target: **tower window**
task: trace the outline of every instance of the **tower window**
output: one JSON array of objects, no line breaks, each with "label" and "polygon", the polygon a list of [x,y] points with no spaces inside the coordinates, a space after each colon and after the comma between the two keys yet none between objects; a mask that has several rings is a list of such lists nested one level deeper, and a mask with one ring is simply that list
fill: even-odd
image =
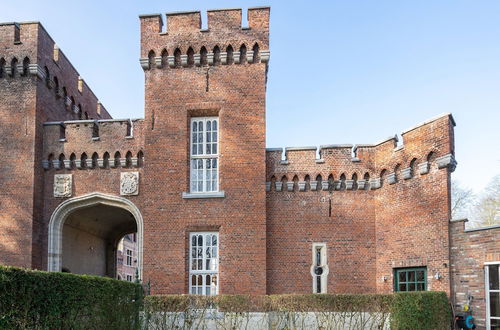
[{"label": "tower window", "polygon": [[214,295],[218,294],[218,273],[219,253],[218,249],[219,243],[219,235],[215,232],[195,232],[190,234],[190,244],[189,289],[189,294],[210,295]]},{"label": "tower window", "polygon": [[208,117],[200,118],[191,118],[191,153],[190,162],[191,166],[190,173],[190,190],[192,193],[215,192],[219,191],[218,178],[219,167],[218,160],[218,133],[219,131],[218,118],[214,117]]}]

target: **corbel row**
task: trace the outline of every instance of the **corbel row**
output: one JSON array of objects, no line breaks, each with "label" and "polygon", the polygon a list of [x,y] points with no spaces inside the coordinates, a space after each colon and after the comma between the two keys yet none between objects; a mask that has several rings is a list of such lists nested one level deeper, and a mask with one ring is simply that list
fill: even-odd
[{"label": "corbel row", "polygon": [[[124,168],[128,167],[127,164],[127,158],[119,158],[119,160],[116,164],[113,158],[110,162],[110,160],[101,159],[97,159],[97,163],[95,167],[93,159],[79,160],[51,160],[53,161],[46,160],[42,160],[42,167],[46,170],[50,169],[51,167],[57,170],[65,169],[69,170],[73,169],[72,163],[74,163],[76,169],[89,169],[98,168],[105,169],[108,165],[110,169],[111,168],[116,168],[120,167]],[[139,163],[139,159],[136,157],[131,157],[130,160],[131,167],[135,167],[136,168],[140,167]]]},{"label": "corbel row", "polygon": [[[260,63],[268,63],[270,58],[270,50],[264,51],[259,51],[260,59]],[[213,52],[209,52],[206,54],[207,58],[207,65],[215,65],[215,57]],[[181,61],[180,65],[183,67],[189,67],[188,55],[184,54],[179,56]],[[227,52],[220,52],[220,60],[222,65],[228,65],[228,56]],[[169,55],[167,58],[167,63],[170,68],[176,68],[175,56]],[[248,63],[254,63],[254,51],[250,50],[246,52],[246,59]],[[156,68],[162,68],[164,63],[161,56],[154,57],[154,61]],[[233,64],[241,64],[240,59],[241,55],[239,51],[235,51],[233,54]],[[141,58],[140,61],[141,67],[145,70],[149,69],[149,58]],[[201,66],[201,54],[193,54],[194,66]]]}]

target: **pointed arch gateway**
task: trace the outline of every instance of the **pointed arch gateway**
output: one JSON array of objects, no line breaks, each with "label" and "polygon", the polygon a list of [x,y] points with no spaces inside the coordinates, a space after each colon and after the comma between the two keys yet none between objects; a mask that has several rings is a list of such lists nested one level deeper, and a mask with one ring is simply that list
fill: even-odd
[{"label": "pointed arch gateway", "polygon": [[[87,212],[95,208],[106,209],[113,210],[114,214],[118,210],[129,213],[131,217],[135,220],[135,229],[137,233],[137,265],[139,278],[142,279],[143,265],[143,219],[139,210],[136,205],[126,198],[96,192],[72,198],[61,203],[54,211],[51,217],[48,228],[48,271],[57,272],[62,271],[63,265],[63,256],[66,251],[63,250],[64,241],[64,232],[68,235],[65,229],[65,224],[67,220],[72,221],[79,212]],[[116,246],[120,238],[132,232],[130,227],[125,226],[121,228],[117,227],[113,227],[114,232],[116,239],[113,240],[113,256],[108,256],[109,251],[107,249],[103,258],[109,257],[104,262],[106,274],[93,274],[114,277],[116,276]],[[79,220],[81,224],[90,219],[87,213],[86,216]],[[109,266],[109,260],[113,260],[114,265]],[[72,225],[69,229],[73,230],[76,225]],[[106,219],[102,217],[101,221],[105,223]]]}]

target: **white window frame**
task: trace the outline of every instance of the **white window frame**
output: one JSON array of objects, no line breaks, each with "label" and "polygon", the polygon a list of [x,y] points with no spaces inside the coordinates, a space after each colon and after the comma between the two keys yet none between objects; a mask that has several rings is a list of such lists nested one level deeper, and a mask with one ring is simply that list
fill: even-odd
[{"label": "white window frame", "polygon": [[[206,295],[206,291],[207,287],[206,283],[201,285],[201,293],[195,292],[193,287],[192,280],[192,276],[202,275],[202,280],[205,281],[207,275],[213,276],[214,274],[216,277],[216,286],[210,286],[211,290],[215,288],[215,293],[211,293],[210,295],[218,295],[219,293],[220,278],[219,273],[219,256],[220,258],[219,249],[220,243],[219,236],[219,232],[209,231],[207,232],[191,232],[189,236],[189,279],[188,277],[189,285],[189,294],[197,294]],[[215,235],[217,239],[217,243],[215,247],[216,251],[215,266],[214,270],[199,269],[193,270],[193,246],[192,242],[193,236],[197,236],[199,235],[203,235],[202,258],[202,268],[205,268],[206,264],[206,256],[205,252],[207,247],[206,236],[209,235]],[[195,287],[199,290],[199,284]],[[210,244],[210,248],[213,248],[214,246]]]},{"label": "white window frame", "polygon": [[[126,248],[126,266],[133,266],[133,250],[131,249]],[[130,264],[129,262],[130,259]],[[130,251],[130,255],[129,253]]]},{"label": "white window frame", "polygon": [[[192,117],[190,121],[189,135],[190,149],[189,168],[190,166],[189,190],[191,194],[205,194],[216,193],[220,191],[220,178],[219,180],[220,164],[219,158],[220,150],[220,123],[218,117]],[[211,143],[216,143],[217,149],[217,153],[213,154],[206,154],[207,147],[206,130],[206,125],[207,121],[216,121],[217,125],[216,136],[217,134],[217,141],[211,141]],[[193,176],[193,160],[202,158],[204,167],[202,172],[203,174],[202,187],[202,191],[193,190],[192,184]],[[203,153],[194,155],[193,152],[193,123],[201,121],[203,122],[203,134],[202,149]],[[207,189],[207,180],[206,176],[207,172],[206,159],[215,159],[217,163],[216,176],[216,190],[211,190]]]},{"label": "white window frame", "polygon": [[[485,293],[486,315],[486,329],[490,329],[491,325],[491,319],[496,319],[494,320],[500,319],[500,317],[492,317],[490,314],[490,292],[500,292],[500,290],[490,290],[489,287],[489,267],[492,266],[498,266],[499,268],[499,278],[500,276],[500,261],[496,262],[487,262],[484,264],[485,282]],[[499,279],[499,284],[500,282],[500,277]]]},{"label": "white window frame", "polygon": [[[327,243],[312,243],[312,263],[310,271],[312,278],[312,283],[313,293],[323,293],[327,293],[328,278],[329,270],[327,256]],[[320,258],[321,258],[319,266],[323,268],[323,272],[321,275],[316,275],[315,271],[315,267],[318,266],[317,253],[318,250],[320,250]],[[321,288],[320,292],[318,292],[317,281],[317,276],[321,277],[320,285],[321,283]]]}]

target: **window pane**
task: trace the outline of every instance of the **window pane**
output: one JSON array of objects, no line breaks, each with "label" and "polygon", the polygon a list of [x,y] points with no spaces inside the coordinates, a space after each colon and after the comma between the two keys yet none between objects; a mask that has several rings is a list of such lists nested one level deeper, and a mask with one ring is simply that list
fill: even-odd
[{"label": "window pane", "polygon": [[418,283],[417,286],[417,291],[425,291],[425,284],[423,283]]},{"label": "window pane", "polygon": [[217,120],[214,120],[213,123],[212,129],[213,131],[217,131]]},{"label": "window pane", "polygon": [[420,281],[418,282],[423,281],[421,282],[425,281],[424,273],[423,269],[422,271],[418,271],[416,272],[417,276],[417,281]]},{"label": "window pane", "polygon": [[407,291],[406,286],[406,284],[399,284],[399,291]]},{"label": "window pane", "polygon": [[408,282],[415,282],[415,271],[409,271],[408,274]]},{"label": "window pane", "polygon": [[416,291],[416,287],[415,283],[409,283],[408,286],[408,291]]},{"label": "window pane", "polygon": [[488,265],[489,271],[489,289],[492,290],[499,290],[499,266],[497,265],[490,265],[489,267]]},{"label": "window pane", "polygon": [[217,245],[217,235],[212,235],[212,245],[215,246]]},{"label": "window pane", "polygon": [[493,317],[500,317],[500,292],[490,292],[490,316]]},{"label": "window pane", "polygon": [[211,126],[212,128],[211,124],[211,121],[207,121],[206,126],[206,131],[211,131]]},{"label": "window pane", "polygon": [[404,271],[400,271],[399,274],[399,282],[406,282],[406,272]]}]

